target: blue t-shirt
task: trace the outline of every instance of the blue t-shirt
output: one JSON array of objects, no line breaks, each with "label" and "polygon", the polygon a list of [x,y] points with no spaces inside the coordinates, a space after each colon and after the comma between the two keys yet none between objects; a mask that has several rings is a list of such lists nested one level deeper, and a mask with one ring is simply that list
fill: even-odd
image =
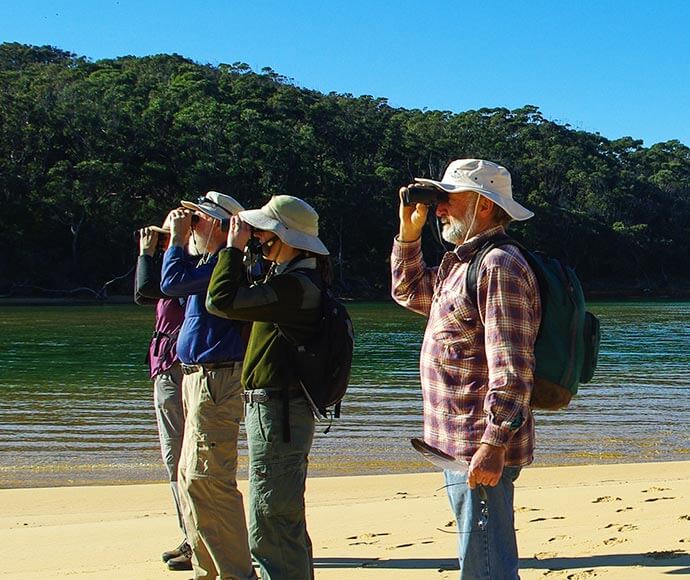
[{"label": "blue t-shirt", "polygon": [[238,362],[243,360],[245,348],[242,332],[245,323],[218,317],[209,313],[205,307],[206,293],[213,269],[217,261],[217,256],[213,256],[208,262],[197,266],[199,258],[190,256],[180,246],[172,246],[164,253],[161,281],[161,291],[167,295],[177,297],[188,297],[184,321],[180,330],[177,346],[177,356],[183,364]]}]

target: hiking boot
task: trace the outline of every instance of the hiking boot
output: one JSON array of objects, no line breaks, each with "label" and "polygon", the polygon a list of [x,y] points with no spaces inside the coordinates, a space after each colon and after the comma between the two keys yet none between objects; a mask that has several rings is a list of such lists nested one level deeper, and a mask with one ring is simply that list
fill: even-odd
[{"label": "hiking boot", "polygon": [[191,550],[189,555],[184,554],[174,558],[169,559],[167,562],[167,566],[169,570],[176,571],[189,570],[193,570],[193,566],[191,560]]},{"label": "hiking boot", "polygon": [[179,546],[174,549],[169,551],[163,552],[161,557],[164,562],[167,562],[172,559],[185,555],[187,555],[191,558],[192,549],[189,545],[185,539]]}]

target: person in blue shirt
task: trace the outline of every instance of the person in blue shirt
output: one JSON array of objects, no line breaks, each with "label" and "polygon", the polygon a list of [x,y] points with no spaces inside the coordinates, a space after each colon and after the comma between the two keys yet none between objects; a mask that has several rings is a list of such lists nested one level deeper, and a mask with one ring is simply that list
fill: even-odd
[{"label": "person in blue shirt", "polygon": [[[187,297],[185,317],[178,339],[177,350],[183,373],[183,396],[186,413],[182,451],[178,471],[178,486],[189,542],[193,550],[192,562],[196,579],[227,578],[256,579],[249,551],[243,499],[236,482],[238,433],[243,414],[241,375],[245,346],[243,335],[247,323],[220,318],[209,313],[205,307],[206,292],[217,257],[217,253],[225,244],[230,217],[244,208],[231,197],[211,190],[196,203],[181,201],[183,207],[170,212],[171,241],[163,259],[161,290],[168,296]],[[194,249],[191,254],[186,247]]]}]

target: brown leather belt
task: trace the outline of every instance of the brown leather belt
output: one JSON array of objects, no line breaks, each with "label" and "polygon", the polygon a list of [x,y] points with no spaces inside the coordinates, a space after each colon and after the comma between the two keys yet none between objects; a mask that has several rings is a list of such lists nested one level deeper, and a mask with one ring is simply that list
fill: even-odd
[{"label": "brown leather belt", "polygon": [[228,369],[233,368],[237,365],[241,365],[241,362],[227,362],[223,363],[214,363],[192,364],[193,365],[185,364],[181,364],[183,374],[188,375],[198,372],[209,371],[207,370]]}]

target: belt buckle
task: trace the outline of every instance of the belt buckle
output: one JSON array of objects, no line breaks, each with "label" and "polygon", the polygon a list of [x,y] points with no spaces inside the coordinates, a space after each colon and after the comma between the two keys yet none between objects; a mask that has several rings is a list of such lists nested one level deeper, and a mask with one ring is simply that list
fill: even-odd
[{"label": "belt buckle", "polygon": [[246,403],[264,403],[270,400],[269,395],[265,392],[260,391],[256,392],[251,390],[243,392],[243,398]]},{"label": "belt buckle", "polygon": [[195,364],[191,365],[187,365],[183,364],[182,367],[183,374],[188,375],[192,374],[201,370],[203,370],[203,366]]}]

